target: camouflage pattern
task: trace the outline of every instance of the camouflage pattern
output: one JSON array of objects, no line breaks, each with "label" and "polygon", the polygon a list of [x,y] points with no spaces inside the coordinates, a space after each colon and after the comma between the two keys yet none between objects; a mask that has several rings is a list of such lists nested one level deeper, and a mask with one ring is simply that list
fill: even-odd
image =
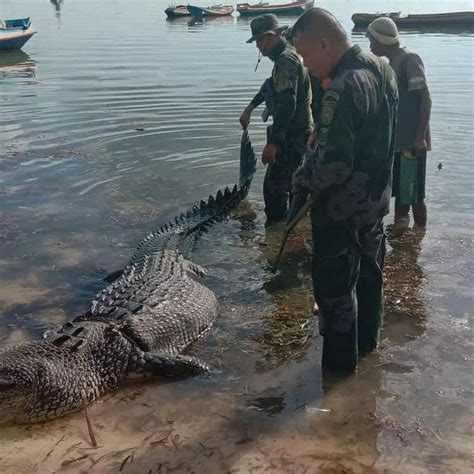
[{"label": "camouflage pattern", "polygon": [[312,94],[311,110],[312,110],[313,119],[315,126],[320,123],[322,103],[322,98],[324,94],[324,90],[321,81],[317,78],[310,74],[310,78]]},{"label": "camouflage pattern", "polygon": [[[354,371],[357,366],[358,356],[367,354],[377,347],[380,330],[383,320],[383,279],[382,272],[385,253],[385,238],[382,219],[372,224],[358,228],[346,226],[321,226],[313,225],[313,284],[315,297],[320,309],[319,325],[320,333],[324,336],[323,355],[323,366],[336,370]],[[314,215],[311,216],[314,224]]]},{"label": "camouflage pattern", "polygon": [[276,47],[269,57],[274,63],[272,74],[272,79],[275,96],[275,106],[272,112],[273,122],[268,135],[268,143],[284,147],[287,141],[305,146],[307,136],[311,131],[313,124],[311,110],[311,88],[309,74],[303,65],[300,57],[292,46],[283,40]]},{"label": "camouflage pattern", "polygon": [[382,219],[389,209],[398,96],[396,80],[388,64],[377,58],[364,54],[358,46],[352,46],[341,59],[334,70],[332,83],[323,95],[320,116],[317,126],[318,140],[315,154],[307,157],[294,175],[293,192],[302,195],[311,194],[314,202],[311,214],[313,233],[313,277],[315,298],[320,308],[320,332],[324,337],[323,364],[326,368],[352,371],[356,368],[358,355],[368,353],[376,347],[383,314],[382,295],[382,273],[384,246]]},{"label": "camouflage pattern", "polygon": [[287,215],[289,201],[291,201],[291,179],[305,151],[302,147],[288,141],[284,149],[279,146],[276,160],[276,164],[267,166],[263,187],[265,207],[265,213],[269,222],[278,221],[285,219]]},{"label": "camouflage pattern", "polygon": [[252,101],[251,104],[256,107],[265,101],[265,109],[262,114],[262,118],[263,122],[267,122],[268,118],[273,115],[275,108],[275,95],[272,78],[267,78],[264,82],[259,91]]},{"label": "camouflage pattern", "polygon": [[312,129],[313,124],[311,110],[311,88],[309,75],[295,49],[283,39],[275,48],[269,56],[274,63],[271,79],[267,79],[259,92],[252,101],[254,108],[265,101],[267,107],[263,119],[270,114],[273,118],[273,124],[267,128],[267,142],[277,146],[278,151],[275,165],[269,165],[265,177],[264,188],[265,211],[269,221],[277,221],[285,219],[288,206],[288,199],[290,195],[292,174],[300,163],[306,148],[306,141]]},{"label": "camouflage pattern", "polygon": [[293,181],[293,192],[305,195],[311,193],[314,200],[314,213],[319,225],[330,225],[346,223],[358,227],[375,222],[388,213],[391,191],[391,177],[395,136],[395,128],[398,96],[396,80],[392,70],[383,60],[364,54],[358,46],[354,46],[339,60],[331,85],[322,98],[321,117],[317,127],[318,141],[316,153],[308,157],[296,172]]}]

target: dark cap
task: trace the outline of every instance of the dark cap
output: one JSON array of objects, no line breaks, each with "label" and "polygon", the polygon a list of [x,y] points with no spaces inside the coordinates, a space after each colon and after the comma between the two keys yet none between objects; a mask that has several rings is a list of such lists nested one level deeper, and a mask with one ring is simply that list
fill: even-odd
[{"label": "dark cap", "polygon": [[277,17],[273,14],[265,14],[255,18],[251,21],[250,26],[252,34],[252,37],[247,40],[247,44],[257,40],[266,34],[272,34],[274,35],[282,33],[288,26],[280,27],[278,23]]}]

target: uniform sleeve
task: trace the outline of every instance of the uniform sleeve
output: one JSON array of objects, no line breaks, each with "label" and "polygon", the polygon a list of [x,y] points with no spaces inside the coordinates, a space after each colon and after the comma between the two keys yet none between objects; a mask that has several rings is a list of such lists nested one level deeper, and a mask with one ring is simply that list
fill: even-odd
[{"label": "uniform sleeve", "polygon": [[273,115],[273,123],[269,137],[268,142],[275,145],[282,145],[286,139],[286,135],[294,115],[296,109],[297,99],[297,86],[298,74],[296,66],[287,61],[280,61],[275,64],[275,68],[273,76],[273,83],[275,94],[275,109]]},{"label": "uniform sleeve", "polygon": [[426,78],[425,74],[424,65],[420,57],[416,54],[411,54],[407,60],[406,67],[408,86],[408,91],[413,91],[417,90],[428,89]]},{"label": "uniform sleeve", "polygon": [[268,83],[271,79],[272,78],[267,78],[261,87],[259,91],[252,100],[251,103],[253,106],[255,108],[262,104],[265,101],[267,92],[266,90],[268,87]]},{"label": "uniform sleeve", "polygon": [[251,105],[255,108],[256,108],[263,103],[265,99],[263,94],[260,90],[254,97],[251,102]]},{"label": "uniform sleeve", "polygon": [[322,103],[322,98],[324,94],[324,89],[323,89],[321,81],[317,78],[311,75],[309,76],[310,80],[312,93],[311,106],[311,110],[315,127],[319,122]]},{"label": "uniform sleeve", "polygon": [[340,185],[344,183],[352,172],[354,155],[355,127],[357,110],[350,93],[346,91],[341,92],[330,89],[324,95],[322,102],[319,132],[317,148],[314,159],[310,162],[313,168],[310,172],[307,168],[309,163],[304,164],[306,168],[296,172],[293,182],[293,192],[298,194],[311,193],[315,201],[322,191],[334,185]]}]

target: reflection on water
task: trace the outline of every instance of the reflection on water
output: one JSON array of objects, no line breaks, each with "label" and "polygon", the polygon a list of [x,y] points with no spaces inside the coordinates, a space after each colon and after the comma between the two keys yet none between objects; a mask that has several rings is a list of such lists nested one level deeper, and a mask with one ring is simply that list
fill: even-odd
[{"label": "reflection on water", "polygon": [[187,21],[188,26],[207,25],[222,24],[222,25],[234,23],[235,19],[231,16],[224,16],[220,17],[192,17]]},{"label": "reflection on water", "polygon": [[[388,226],[388,242],[392,250],[388,255],[384,271],[385,275],[385,303],[388,321],[385,334],[389,333],[393,342],[403,342],[407,338],[416,337],[422,334],[423,328],[427,317],[423,293],[425,288],[428,283],[424,274],[423,269],[417,262],[422,248],[422,244],[426,231],[419,228],[401,228],[397,226]],[[406,333],[398,330],[392,331],[399,324],[410,326],[410,331]]]},{"label": "reflection on water", "polygon": [[0,80],[10,74],[14,74],[18,77],[35,77],[35,69],[38,63],[21,50],[7,50],[0,55]]},{"label": "reflection on water", "polygon": [[[405,470],[409,472],[442,469],[466,473],[472,462],[468,410],[474,393],[470,356],[472,293],[470,282],[472,245],[472,103],[472,35],[402,33],[403,43],[420,54],[426,65],[433,101],[433,148],[427,165],[429,225],[426,236],[412,229],[390,234],[386,273],[386,318],[380,351],[362,362],[359,375],[340,381],[320,372],[321,343],[312,309],[309,223],[304,221],[290,237],[278,274],[270,273],[280,244],[282,228],[264,228],[262,193],[263,167],[259,167],[248,201],[227,221],[218,223],[199,239],[192,258],[210,271],[205,283],[217,294],[220,314],[208,338],[191,351],[216,369],[210,378],[128,387],[90,410],[101,448],[89,450],[87,432],[81,414],[38,427],[5,429],[0,456],[0,470],[22,472],[65,470],[111,472],[183,471],[191,465],[196,472],[272,472]],[[0,55],[2,122],[0,132],[0,338],[1,344],[38,336],[52,324],[61,324],[83,310],[106,283],[101,278],[125,264],[139,240],[163,221],[225,184],[233,184],[238,173],[239,115],[271,70],[271,61],[264,59],[255,73],[256,48],[247,44],[250,19],[219,18],[188,26],[189,18],[165,22],[163,0],[129,1],[40,2],[24,0],[39,32],[22,51]],[[415,9],[413,2],[360,3],[360,10]],[[258,154],[265,138],[265,127],[256,114],[249,131]],[[350,4],[325,3],[350,30]],[[368,50],[367,38],[354,34],[354,40]],[[438,2],[430,2],[430,11],[443,10]],[[450,9],[467,9],[460,4],[450,2]],[[291,24],[295,18],[280,18],[282,24]]]},{"label": "reflection on water", "polygon": [[50,0],[50,3],[53,5],[56,12],[60,12],[62,4],[63,4],[63,0]]},{"label": "reflection on water", "polygon": [[256,398],[252,400],[247,400],[247,406],[252,409],[265,412],[270,415],[279,414],[284,410],[285,406],[284,399],[284,395],[280,396],[273,396],[265,397],[261,396]]},{"label": "reflection on water", "polygon": [[63,0],[50,0],[50,2],[53,6],[54,8],[56,19],[58,20],[58,24],[60,24],[61,18],[61,9],[63,5]]}]

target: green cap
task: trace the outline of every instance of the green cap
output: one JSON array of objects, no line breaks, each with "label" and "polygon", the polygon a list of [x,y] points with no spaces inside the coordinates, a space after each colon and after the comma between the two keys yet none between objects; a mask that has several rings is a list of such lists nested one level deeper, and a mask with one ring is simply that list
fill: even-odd
[{"label": "green cap", "polygon": [[283,32],[288,26],[280,27],[278,23],[277,17],[273,14],[265,14],[255,18],[251,21],[250,26],[252,34],[252,37],[247,40],[247,43],[251,43],[257,40],[266,34],[273,34],[275,35]]}]

